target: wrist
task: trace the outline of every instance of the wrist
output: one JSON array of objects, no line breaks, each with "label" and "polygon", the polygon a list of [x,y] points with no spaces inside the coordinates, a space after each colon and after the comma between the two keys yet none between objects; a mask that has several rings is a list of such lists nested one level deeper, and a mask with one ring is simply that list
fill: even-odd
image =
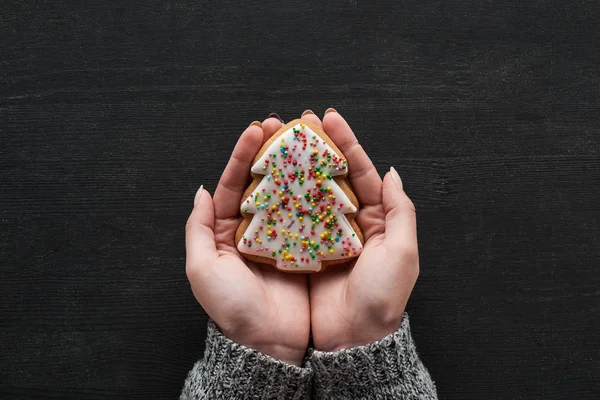
[{"label": "wrist", "polygon": [[249,343],[244,345],[249,348],[256,350],[263,354],[288,364],[300,367],[302,363],[307,349],[296,349],[278,344],[255,344]]},{"label": "wrist", "polygon": [[307,344],[303,347],[295,347],[290,344],[275,343],[256,340],[250,335],[244,333],[239,335],[227,335],[232,341],[257,351],[272,358],[286,363],[292,365],[300,367],[302,364],[307,348]]},{"label": "wrist", "polygon": [[320,351],[331,352],[367,345],[378,341],[397,331],[401,324],[401,319],[384,324],[382,323],[377,324],[371,323],[365,323],[347,330],[347,331],[334,336],[330,336],[327,341],[315,342],[315,349]]},{"label": "wrist", "polygon": [[308,333],[305,344],[300,346],[300,341],[291,341],[288,343],[274,343],[269,339],[274,336],[271,332],[263,333],[254,331],[247,328],[241,328],[238,326],[234,328],[226,325],[222,326],[216,324],[223,335],[232,341],[238,344],[259,352],[276,360],[281,361],[294,366],[301,367],[305,356],[308,345]]},{"label": "wrist", "polygon": [[375,333],[367,334],[355,335],[357,336],[341,341],[337,341],[323,345],[323,346],[316,347],[317,350],[327,352],[335,352],[344,349],[350,349],[361,346],[367,345],[378,341],[387,336],[396,330],[390,331],[383,331]]}]

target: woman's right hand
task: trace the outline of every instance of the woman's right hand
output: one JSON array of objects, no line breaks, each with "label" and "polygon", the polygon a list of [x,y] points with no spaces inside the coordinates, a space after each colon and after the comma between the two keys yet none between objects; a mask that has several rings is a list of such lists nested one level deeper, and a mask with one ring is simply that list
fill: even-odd
[{"label": "woman's right hand", "polygon": [[415,207],[404,191],[402,182],[397,172],[392,168],[382,180],[348,124],[335,110],[329,108],[321,122],[315,114],[305,114],[302,118],[320,125],[346,157],[349,168],[349,181],[360,203],[360,207],[356,220],[362,231],[366,241],[362,252],[357,260],[343,265],[333,265],[324,272],[310,276],[311,327],[315,348],[324,351],[334,351],[366,344],[379,340],[398,329],[408,300],[419,273],[419,265]]}]

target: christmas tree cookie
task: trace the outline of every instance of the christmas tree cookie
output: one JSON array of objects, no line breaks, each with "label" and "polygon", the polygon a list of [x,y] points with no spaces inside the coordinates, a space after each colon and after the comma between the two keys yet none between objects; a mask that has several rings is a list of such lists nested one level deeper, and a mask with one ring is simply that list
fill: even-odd
[{"label": "christmas tree cookie", "polygon": [[272,264],[282,271],[307,273],[320,271],[329,265],[346,262],[359,255],[363,247],[363,236],[354,219],[358,210],[358,201],[345,180],[349,167],[343,155],[321,128],[305,120],[295,120],[282,127],[261,149],[255,158],[251,171],[253,181],[242,197],[241,212],[244,218],[237,231],[236,238],[238,250],[248,259],[258,262]]}]

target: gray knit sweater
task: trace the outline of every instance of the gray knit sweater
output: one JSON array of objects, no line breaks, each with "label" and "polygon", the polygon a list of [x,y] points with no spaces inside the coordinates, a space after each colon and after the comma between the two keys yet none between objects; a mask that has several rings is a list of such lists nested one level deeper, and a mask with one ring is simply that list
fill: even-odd
[{"label": "gray knit sweater", "polygon": [[290,365],[233,342],[221,334],[213,321],[209,322],[204,358],[196,363],[187,378],[181,396],[181,400],[202,399],[326,399],[330,400],[387,399],[437,399],[436,389],[427,370],[419,359],[410,331],[408,315],[404,314],[400,329],[375,343],[334,352],[325,352],[309,349],[303,367],[298,367]]}]

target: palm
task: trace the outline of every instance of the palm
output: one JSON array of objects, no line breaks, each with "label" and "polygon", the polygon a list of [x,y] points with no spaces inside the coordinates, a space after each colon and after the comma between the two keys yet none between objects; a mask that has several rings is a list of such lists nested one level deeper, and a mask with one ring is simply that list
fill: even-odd
[{"label": "palm", "polygon": [[217,260],[215,267],[216,274],[213,288],[221,293],[217,296],[222,300],[215,304],[215,312],[229,317],[219,326],[231,337],[242,336],[246,339],[238,339],[239,342],[255,348],[267,345],[276,337],[282,347],[298,349],[305,349],[308,341],[310,316],[306,278],[302,275],[283,274],[269,265],[246,262],[236,253],[223,253]]},{"label": "palm", "polygon": [[[367,241],[358,260],[342,265],[331,266],[325,273],[310,276],[311,326],[315,348],[323,350],[332,350],[368,343],[396,330],[418,272],[418,256],[416,250],[416,231],[414,227],[414,209],[408,198],[391,180],[391,176],[382,181],[372,163],[358,144],[356,138],[347,124],[336,112],[323,119],[324,129],[346,156],[349,163],[350,181],[362,206],[356,219]],[[306,117],[315,123],[322,123],[315,115]]]},{"label": "palm", "polygon": [[369,310],[362,307],[365,303],[364,299],[369,299],[376,295],[382,283],[376,274],[371,273],[377,266],[390,261],[385,259],[385,252],[381,251],[382,235],[371,237],[366,243],[360,257],[355,261],[342,266],[333,266],[322,274],[316,275],[310,278],[312,333],[315,347],[321,349],[332,349],[341,341],[350,341],[352,337],[347,337],[349,332],[355,331],[356,324],[361,323]]},{"label": "palm", "polygon": [[310,324],[310,312],[306,279],[305,275],[291,275],[282,273],[271,266],[245,261],[235,247],[235,232],[240,222],[239,209],[242,194],[247,184],[245,175],[238,172],[249,170],[252,161],[261,146],[282,124],[271,117],[263,123],[263,130],[258,126],[250,126],[241,136],[216,190],[213,203],[208,192],[202,191],[188,222],[186,238],[187,260],[187,272],[194,294],[207,313],[217,324],[226,336],[234,341],[299,366],[308,343]]}]

